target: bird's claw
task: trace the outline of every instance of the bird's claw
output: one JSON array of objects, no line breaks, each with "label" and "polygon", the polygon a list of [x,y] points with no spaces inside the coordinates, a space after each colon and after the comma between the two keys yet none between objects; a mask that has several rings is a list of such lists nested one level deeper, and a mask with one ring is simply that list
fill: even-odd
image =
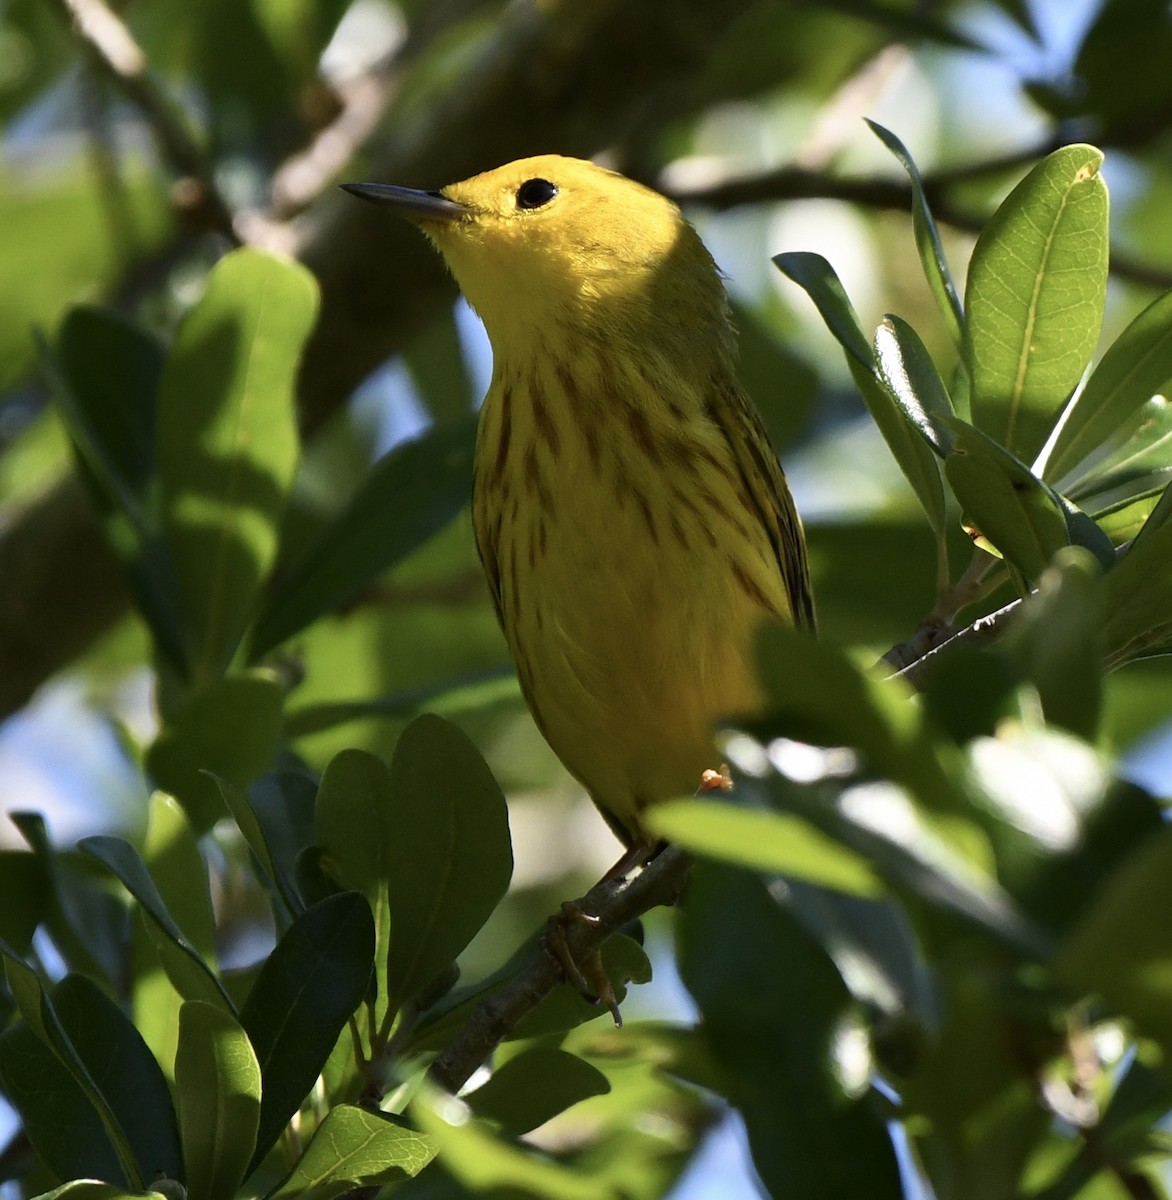
[{"label": "bird's claw", "polygon": [[616,995],[604,968],[600,949],[593,950],[577,962],[570,950],[566,935],[566,927],[572,920],[597,925],[601,919],[588,913],[575,901],[567,901],[562,904],[560,913],[550,919],[544,942],[547,951],[561,967],[566,978],[589,1003],[604,1006],[611,1014],[616,1026],[621,1028],[623,1023]]}]

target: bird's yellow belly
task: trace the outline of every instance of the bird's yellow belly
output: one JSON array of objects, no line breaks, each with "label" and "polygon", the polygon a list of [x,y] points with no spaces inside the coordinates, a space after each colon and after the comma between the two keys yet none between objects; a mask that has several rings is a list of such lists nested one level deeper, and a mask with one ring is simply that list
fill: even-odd
[{"label": "bird's yellow belly", "polygon": [[[638,814],[646,804],[696,790],[703,770],[720,766],[712,732],[719,719],[756,709],[760,699],[753,658],[754,632],[770,614],[786,612],[783,588],[765,532],[746,516],[730,543],[727,529],[717,538],[695,511],[672,513],[671,494],[619,497],[607,481],[580,474],[563,482],[546,481],[552,501],[543,534],[533,519],[502,523],[498,546],[502,572],[502,599],[506,628],[527,700],[551,747],[602,808],[633,838],[642,836]],[[714,480],[720,504],[735,509],[740,499],[732,484]],[[745,569],[753,576],[754,588],[745,590]]]}]

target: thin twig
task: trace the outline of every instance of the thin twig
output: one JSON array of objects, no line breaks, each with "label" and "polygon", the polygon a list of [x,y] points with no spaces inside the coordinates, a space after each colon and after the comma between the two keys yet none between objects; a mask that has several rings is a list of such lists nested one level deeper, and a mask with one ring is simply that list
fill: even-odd
[{"label": "thin twig", "polygon": [[[430,1072],[432,1080],[450,1092],[457,1092],[511,1030],[564,980],[562,966],[548,953],[541,951],[530,965],[478,1007],[456,1037],[433,1063]],[[682,890],[691,860],[678,847],[668,846],[633,879],[607,880],[595,886],[579,903],[584,913],[597,919],[568,923],[565,934],[567,948],[574,961],[579,961],[600,947],[616,931],[656,906],[674,903]]]},{"label": "thin twig", "polygon": [[217,231],[237,245],[241,240],[235,228],[233,213],[219,191],[210,166],[174,107],[148,75],[146,57],[125,24],[102,0],[56,0],[97,65],[147,122],[159,148],[161,158],[178,176],[173,195],[174,204],[199,226]]}]

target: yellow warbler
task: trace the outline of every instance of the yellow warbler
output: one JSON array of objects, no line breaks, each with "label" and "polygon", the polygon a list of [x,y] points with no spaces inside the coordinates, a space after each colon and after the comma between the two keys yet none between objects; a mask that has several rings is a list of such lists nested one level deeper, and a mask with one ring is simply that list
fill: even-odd
[{"label": "yellow warbler", "polygon": [[803,533],[787,486],[758,415],[737,380],[725,292],[712,258],[674,203],[638,184],[584,160],[544,156],[524,159],[431,193],[377,184],[342,185],[362,198],[391,205],[416,222],[439,250],[486,329],[493,349],[493,373],[479,425],[472,513],[479,552],[528,705],[545,738],[637,859],[655,848],[640,816],[647,805],[695,790],[704,771],[719,764],[712,731],[720,717],[755,710],[761,699],[753,661],[754,630],[768,618],[813,625]]}]

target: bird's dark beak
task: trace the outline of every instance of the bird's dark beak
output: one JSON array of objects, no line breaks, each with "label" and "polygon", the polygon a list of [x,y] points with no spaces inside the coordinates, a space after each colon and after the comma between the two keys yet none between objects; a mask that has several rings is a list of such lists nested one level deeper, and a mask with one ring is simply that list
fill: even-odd
[{"label": "bird's dark beak", "polygon": [[346,183],[340,185],[342,190],[373,203],[391,206],[407,218],[450,222],[469,216],[468,207],[445,197],[437,191],[425,191],[398,186],[372,183]]}]

